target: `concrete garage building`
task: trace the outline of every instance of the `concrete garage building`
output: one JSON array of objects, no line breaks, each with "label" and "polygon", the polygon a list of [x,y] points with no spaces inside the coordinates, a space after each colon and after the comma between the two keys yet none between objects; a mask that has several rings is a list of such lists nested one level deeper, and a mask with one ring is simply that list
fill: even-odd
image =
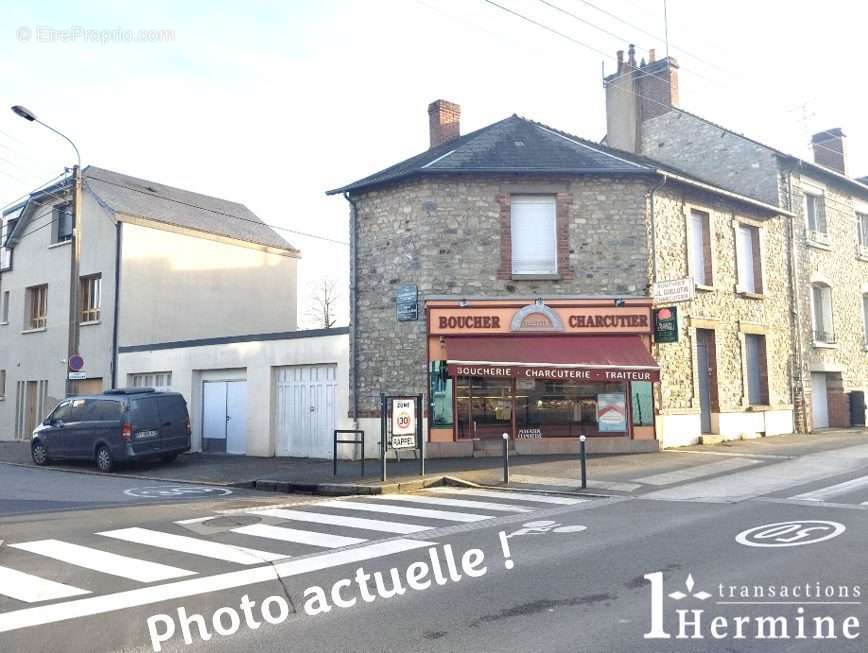
[{"label": "concrete garage building", "polygon": [[[331,458],[334,428],[351,428],[348,417],[348,328],[339,328],[158,343],[120,347],[118,372],[127,385],[169,385],[187,398],[193,430],[192,445],[194,451],[259,456],[281,456]],[[340,456],[353,455],[352,445],[341,445]]]},{"label": "concrete garage building", "polygon": [[[506,431],[520,453],[576,451],[579,434],[589,435],[591,451],[640,451],[698,441],[704,432],[736,437],[792,432],[792,412],[788,306],[790,297],[784,241],[786,211],[750,196],[725,190],[671,166],[589,141],[516,115],[461,136],[458,105],[440,100],[429,105],[430,150],[330,193],[343,193],[352,208],[351,414],[372,437],[379,431],[378,393],[424,393],[428,400],[426,431],[430,455],[470,454],[489,448]],[[674,306],[651,302],[654,282],[692,279],[701,286],[695,299]],[[675,343],[654,340],[649,319],[655,306],[677,316]],[[418,295],[418,320],[397,320],[398,298]],[[718,370],[712,383],[703,382],[700,370]],[[550,370],[566,370],[575,378],[555,379]],[[624,376],[641,370],[648,378]]]},{"label": "concrete garage building", "polygon": [[[94,394],[115,386],[165,386],[182,392],[190,405],[194,449],[253,455],[331,456],[332,430],[346,412],[347,331],[309,332],[296,330],[298,251],[243,205],[90,166],[83,171],[81,260],[80,353],[85,361],[85,379],[74,382],[74,394]],[[0,270],[0,439],[26,439],[37,423],[63,397],[67,365],[71,233],[73,217],[69,179],[37,191],[3,214]]]}]

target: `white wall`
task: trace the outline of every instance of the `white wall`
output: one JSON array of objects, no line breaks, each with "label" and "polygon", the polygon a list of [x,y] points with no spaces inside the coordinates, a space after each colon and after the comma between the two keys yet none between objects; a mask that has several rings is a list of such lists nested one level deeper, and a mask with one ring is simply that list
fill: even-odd
[{"label": "white wall", "polygon": [[119,384],[125,384],[129,374],[172,371],[172,389],[183,393],[188,403],[193,431],[193,450],[201,451],[202,381],[207,380],[246,378],[248,395],[247,412],[247,454],[253,456],[274,456],[276,448],[274,411],[275,395],[272,369],[279,366],[337,364],[336,428],[352,428],[348,417],[349,375],[349,336],[344,334],[311,337],[301,337],[278,340],[245,342],[123,353],[119,354]]},{"label": "white wall", "polygon": [[297,257],[259,247],[225,242],[133,224],[124,218],[122,253],[120,320],[120,346],[141,345],[213,337],[294,331],[297,327],[296,292]]},{"label": "white wall", "polygon": [[[69,243],[51,246],[52,228],[48,225],[53,217],[48,207],[38,207],[35,213],[36,219],[22,229],[25,235],[14,248],[12,270],[0,274],[0,292],[10,290],[10,311],[8,324],[0,325],[0,368],[7,371],[6,398],[0,400],[0,440],[14,439],[15,396],[17,382],[47,380],[48,386],[43,413],[48,413],[65,393],[66,360],[68,355],[69,296],[71,247]],[[102,378],[104,387],[110,387],[114,295],[115,225],[108,213],[97,203],[92,194],[85,189],[82,194],[82,228],[80,276],[102,273],[101,308],[101,323],[81,327],[79,351],[85,359],[85,371],[89,378]],[[25,333],[25,297],[27,287],[48,284],[47,326],[44,331]]]}]

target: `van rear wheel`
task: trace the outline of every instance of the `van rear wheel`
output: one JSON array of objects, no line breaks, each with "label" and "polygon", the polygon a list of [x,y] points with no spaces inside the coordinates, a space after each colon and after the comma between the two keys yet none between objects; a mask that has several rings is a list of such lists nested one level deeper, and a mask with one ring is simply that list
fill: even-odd
[{"label": "van rear wheel", "polygon": [[165,463],[170,463],[174,461],[178,457],[178,453],[171,453],[169,454],[165,454],[161,456],[161,461]]},{"label": "van rear wheel", "polygon": [[109,448],[102,444],[96,451],[96,463],[99,470],[107,473],[112,471],[114,467],[113,457]]}]

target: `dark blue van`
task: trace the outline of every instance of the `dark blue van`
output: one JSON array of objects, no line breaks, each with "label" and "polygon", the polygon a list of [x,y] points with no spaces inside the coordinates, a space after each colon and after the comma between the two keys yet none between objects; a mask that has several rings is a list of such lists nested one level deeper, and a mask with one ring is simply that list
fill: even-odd
[{"label": "dark blue van", "polygon": [[178,454],[190,450],[191,425],[185,400],[180,393],[157,391],[152,388],[112,389],[101,395],[73,397],[62,400],[32,435],[31,450],[33,461],[38,465],[44,465],[56,459],[83,459],[94,460],[101,471],[109,472],[120,462],[152,458],[159,458],[170,463]]}]

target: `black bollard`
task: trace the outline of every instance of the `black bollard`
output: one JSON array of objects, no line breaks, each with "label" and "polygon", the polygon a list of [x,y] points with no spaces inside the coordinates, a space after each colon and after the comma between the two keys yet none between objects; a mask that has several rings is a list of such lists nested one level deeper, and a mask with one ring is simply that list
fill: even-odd
[{"label": "black bollard", "polygon": [[587,480],[586,457],[586,436],[581,434],[580,439],[580,447],[581,469],[581,488],[586,490],[587,486]]},{"label": "black bollard", "polygon": [[503,440],[503,474],[504,484],[507,485],[509,484],[509,465],[508,448],[509,434],[504,432],[502,436]]}]

